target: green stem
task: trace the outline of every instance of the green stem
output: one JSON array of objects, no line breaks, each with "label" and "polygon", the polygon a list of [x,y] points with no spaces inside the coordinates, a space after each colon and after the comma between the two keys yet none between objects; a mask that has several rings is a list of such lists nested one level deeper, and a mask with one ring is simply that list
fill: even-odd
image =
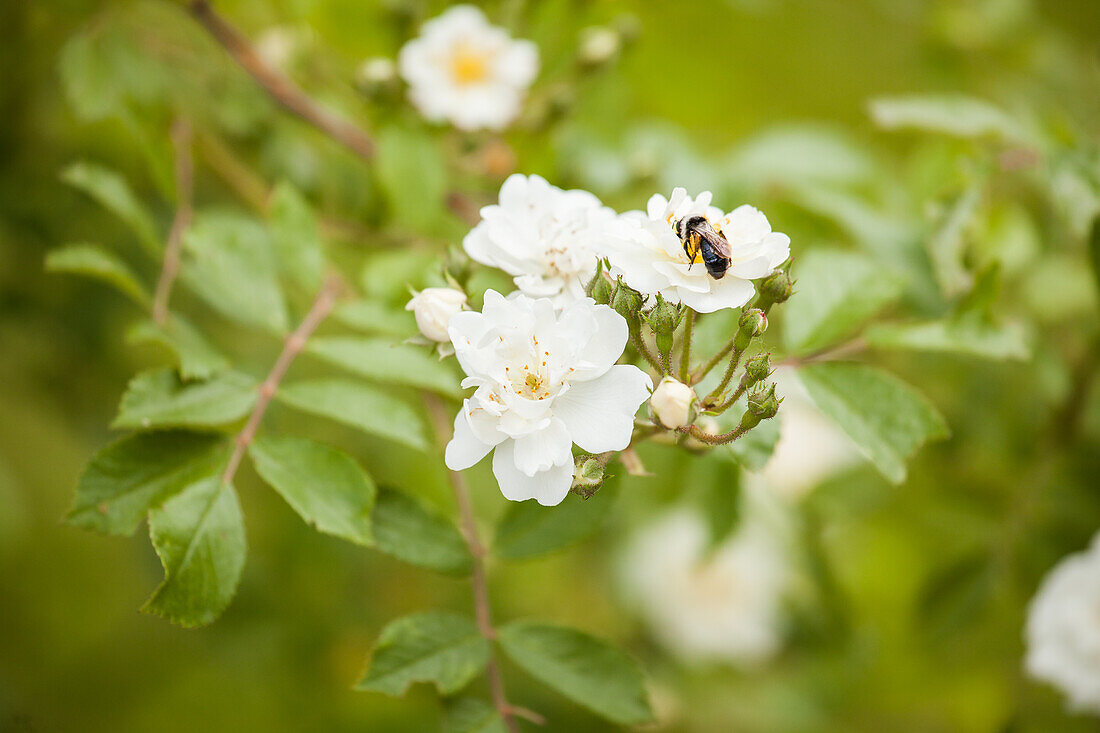
[{"label": "green stem", "polygon": [[751,429],[741,425],[726,433],[715,435],[704,431],[695,424],[685,428],[681,428],[680,432],[688,433],[692,437],[702,442],[712,445],[720,445],[729,443],[734,441],[746,434]]},{"label": "green stem", "polygon": [[718,385],[702,402],[703,406],[711,405],[715,402],[728,385],[737,369],[741,358],[745,349],[739,349],[735,347],[726,370],[722,379]]},{"label": "green stem", "polygon": [[689,309],[685,317],[686,319],[683,339],[679,373],[681,382],[688,383],[690,374],[689,370],[690,366],[691,345],[695,318],[695,312]]},{"label": "green stem", "polygon": [[666,371],[659,360],[655,357],[649,349],[640,333],[640,329],[632,327],[630,331],[631,342],[640,355],[659,373],[665,374]]},{"label": "green stem", "polygon": [[720,405],[716,406],[712,411],[719,414],[726,411],[728,409],[746,392],[746,386],[743,380],[732,395]]}]

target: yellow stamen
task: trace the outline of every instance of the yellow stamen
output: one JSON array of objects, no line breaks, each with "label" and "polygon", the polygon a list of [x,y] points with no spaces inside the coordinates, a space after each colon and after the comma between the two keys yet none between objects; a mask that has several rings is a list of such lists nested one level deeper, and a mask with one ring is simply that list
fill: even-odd
[{"label": "yellow stamen", "polygon": [[454,48],[450,61],[452,77],[457,84],[462,85],[476,84],[485,80],[489,74],[489,58],[487,54],[476,49],[465,43],[461,43]]}]

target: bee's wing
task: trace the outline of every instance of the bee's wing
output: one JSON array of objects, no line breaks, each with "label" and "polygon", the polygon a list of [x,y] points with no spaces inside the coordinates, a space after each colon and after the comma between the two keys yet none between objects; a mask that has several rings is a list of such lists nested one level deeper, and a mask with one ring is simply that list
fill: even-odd
[{"label": "bee's wing", "polygon": [[731,251],[729,243],[726,238],[709,227],[708,227],[700,233],[705,237],[713,252],[720,258],[727,260],[731,259]]}]

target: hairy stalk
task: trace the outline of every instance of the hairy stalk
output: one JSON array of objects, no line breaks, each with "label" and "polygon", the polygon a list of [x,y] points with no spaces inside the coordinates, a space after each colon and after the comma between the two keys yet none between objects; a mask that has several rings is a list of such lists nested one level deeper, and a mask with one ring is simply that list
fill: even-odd
[{"label": "hairy stalk", "polygon": [[288,336],[283,349],[267,377],[259,388],[259,398],[243,429],[236,437],[234,450],[222,476],[223,483],[230,484],[258,430],[267,409],[290,365],[305,346],[309,338],[333,308],[343,285],[337,276],[331,274],[326,279],[309,311],[295,331]]},{"label": "hairy stalk", "polygon": [[702,405],[706,408],[712,406],[730,382],[740,362],[745,350],[734,347],[733,352],[726,370],[720,383],[702,401]]},{"label": "hairy stalk", "polygon": [[[447,470],[459,512],[463,536],[473,559],[471,578],[477,624],[481,635],[491,643],[496,639],[496,631],[492,623],[487,581],[484,561],[486,550],[479,537],[466,483],[461,473]],[[490,653],[486,674],[493,704],[508,730],[515,733],[519,730],[514,717],[526,717],[536,722],[544,722],[539,714],[511,705],[507,700],[499,667],[494,654]],[[435,395],[425,394],[424,399],[432,420],[438,442],[443,447],[446,443],[450,422],[442,404]]]},{"label": "hairy stalk", "polygon": [[155,291],[152,310],[153,320],[160,325],[167,323],[169,301],[172,287],[178,273],[184,233],[190,224],[193,213],[193,164],[191,151],[192,139],[191,125],[185,118],[179,118],[173,124],[171,134],[175,155],[175,178],[177,194],[177,206],[164,251],[162,267]]},{"label": "hairy stalk", "polygon": [[694,372],[691,374],[689,384],[694,385],[703,380],[710,372],[730,351],[734,346],[735,341],[732,337],[728,343],[724,346]]},{"label": "hairy stalk", "polygon": [[729,398],[719,405],[711,408],[713,412],[720,414],[730,408],[746,391],[746,386],[744,382],[741,382]]},{"label": "hairy stalk", "polygon": [[692,437],[702,442],[713,445],[718,445],[730,443],[738,439],[752,429],[739,425],[735,429],[723,434],[712,434],[704,431],[696,425],[680,428],[678,432],[687,433]]},{"label": "hairy stalk", "polygon": [[248,74],[265,90],[272,99],[293,114],[317,128],[362,158],[370,160],[374,152],[374,141],[359,127],[327,111],[317,104],[285,75],[266,64],[244,36],[215,11],[207,0],[190,0],[187,5],[189,12]]},{"label": "hairy stalk", "polygon": [[652,354],[638,328],[630,328],[630,341],[641,356],[660,374],[665,374],[666,372],[660,360]]},{"label": "hairy stalk", "polygon": [[690,365],[691,347],[695,317],[695,312],[689,308],[685,317],[685,323],[679,371],[679,380],[684,383],[689,383],[690,375]]}]

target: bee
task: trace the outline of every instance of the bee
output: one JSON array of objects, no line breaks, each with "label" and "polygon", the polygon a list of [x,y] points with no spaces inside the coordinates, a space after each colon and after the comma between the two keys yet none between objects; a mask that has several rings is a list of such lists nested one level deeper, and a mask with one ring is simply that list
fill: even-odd
[{"label": "bee", "polygon": [[698,259],[702,260],[710,276],[716,280],[722,280],[731,264],[731,253],[729,241],[712,226],[705,217],[698,215],[677,219],[673,225],[691,265]]}]

